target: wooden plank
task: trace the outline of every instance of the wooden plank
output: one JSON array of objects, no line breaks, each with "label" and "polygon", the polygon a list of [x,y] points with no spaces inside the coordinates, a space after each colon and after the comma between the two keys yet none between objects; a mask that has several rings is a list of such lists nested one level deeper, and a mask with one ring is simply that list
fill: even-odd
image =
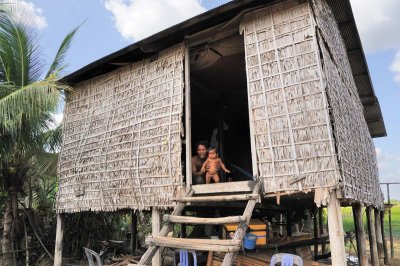
[{"label": "wooden plank", "polygon": [[63,218],[62,214],[59,213],[58,212],[57,217],[56,237],[55,244],[54,265],[55,266],[61,266],[62,264],[62,252],[63,242],[64,222],[64,216]]},{"label": "wooden plank", "polygon": [[330,244],[332,257],[332,265],[339,266],[343,266],[347,265],[346,260],[346,256],[344,242],[344,234],[342,218],[341,206],[339,201],[337,197],[336,190],[333,190],[330,194],[329,202],[327,206],[328,214],[328,224]]},{"label": "wooden plank", "polygon": [[234,252],[238,251],[240,247],[241,241],[237,240],[227,240],[205,239],[188,239],[167,237],[163,237],[157,236],[159,237],[147,237],[145,243],[151,245],[183,249],[188,249],[206,251],[229,252]]},{"label": "wooden plank", "polygon": [[353,211],[354,223],[355,227],[355,231],[357,243],[357,248],[359,263],[360,266],[367,266],[369,265],[366,245],[366,236],[362,215],[362,209],[360,204],[357,204],[352,207]]},{"label": "wooden plank", "polygon": [[192,188],[194,190],[194,194],[210,194],[214,193],[233,192],[249,192],[253,191],[255,183],[254,181],[239,181],[237,182],[229,182],[221,183],[207,184],[193,185]]},{"label": "wooden plank", "polygon": [[210,202],[231,201],[241,201],[258,199],[261,196],[258,194],[240,194],[236,195],[230,195],[214,196],[210,196],[190,197],[184,197],[177,199],[176,200],[176,201],[181,202]]},{"label": "wooden plank", "polygon": [[238,223],[246,220],[245,217],[241,216],[232,216],[216,218],[204,218],[196,217],[182,216],[168,215],[164,215],[163,220],[169,222],[175,223],[194,224],[215,224],[213,225],[221,224],[234,223]]},{"label": "wooden plank", "polygon": [[[152,246],[147,249],[147,250],[143,255],[139,263],[140,265],[144,265],[149,264],[151,259],[157,251],[159,247],[157,246]],[[169,223],[168,224],[164,226],[161,230],[159,234],[159,236],[166,236],[169,232],[173,230],[173,224]],[[171,215],[180,215],[186,205],[186,203],[178,203],[175,207]],[[187,195],[189,197],[194,194],[192,190],[190,190]]]},{"label": "wooden plank", "polygon": [[369,236],[370,249],[371,257],[371,262],[372,266],[379,266],[379,262],[378,255],[375,229],[373,218],[372,209],[373,209],[372,206],[368,206],[366,209],[367,219],[368,230]]}]

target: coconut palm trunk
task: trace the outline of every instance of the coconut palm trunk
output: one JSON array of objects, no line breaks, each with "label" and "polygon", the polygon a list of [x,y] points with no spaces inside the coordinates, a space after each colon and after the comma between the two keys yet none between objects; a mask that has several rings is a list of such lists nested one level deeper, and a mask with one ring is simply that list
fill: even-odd
[{"label": "coconut palm trunk", "polygon": [[9,192],[8,194],[5,211],[4,210],[3,225],[3,229],[2,250],[2,257],[0,261],[2,262],[1,265],[6,266],[13,266],[14,262],[13,257],[13,241],[12,239],[14,234],[13,231],[13,219],[12,202],[11,195]]}]

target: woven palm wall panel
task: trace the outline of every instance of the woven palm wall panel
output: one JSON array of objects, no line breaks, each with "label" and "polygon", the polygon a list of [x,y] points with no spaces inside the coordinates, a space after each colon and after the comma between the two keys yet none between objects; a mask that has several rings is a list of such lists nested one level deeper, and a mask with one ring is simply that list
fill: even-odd
[{"label": "woven palm wall panel", "polygon": [[57,212],[74,212],[91,210],[98,211],[114,211],[120,209],[146,209],[153,206],[164,208],[174,205],[171,201],[182,189],[181,140],[184,87],[184,45],[180,44],[160,52],[157,58],[146,59],[78,84],[73,92],[68,94],[64,115],[64,127],[63,146],[59,161],[59,187],[57,205]]},{"label": "woven palm wall panel", "polygon": [[323,60],[323,68],[326,85],[326,89],[330,107],[330,112],[332,121],[336,147],[342,175],[342,191],[345,198],[373,205],[383,208],[383,195],[380,188],[375,148],[366,122],[364,116],[364,112],[363,108],[352,73],[344,43],[334,17],[329,6],[325,0],[312,0],[312,9],[315,15],[318,28],[318,41]]},{"label": "woven palm wall panel", "polygon": [[253,146],[256,150],[257,170],[258,176],[264,183],[265,193],[308,191],[317,188],[331,189],[339,184],[339,172],[332,135],[327,101],[324,89],[318,52],[314,23],[309,4],[303,1],[283,1],[277,4],[246,14],[241,23],[241,30],[244,35],[251,131]]}]

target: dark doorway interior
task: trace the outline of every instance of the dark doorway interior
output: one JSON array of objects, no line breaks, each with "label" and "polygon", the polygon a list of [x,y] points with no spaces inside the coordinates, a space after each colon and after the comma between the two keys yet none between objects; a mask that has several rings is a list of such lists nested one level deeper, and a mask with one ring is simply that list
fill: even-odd
[{"label": "dark doorway interior", "polygon": [[234,181],[249,180],[253,176],[252,168],[247,90],[245,63],[243,36],[238,34],[212,44],[204,45],[191,49],[191,99],[192,131],[192,149],[195,154],[194,144],[200,140],[206,140],[209,144],[217,147],[221,158],[233,173],[222,178],[222,181]]}]

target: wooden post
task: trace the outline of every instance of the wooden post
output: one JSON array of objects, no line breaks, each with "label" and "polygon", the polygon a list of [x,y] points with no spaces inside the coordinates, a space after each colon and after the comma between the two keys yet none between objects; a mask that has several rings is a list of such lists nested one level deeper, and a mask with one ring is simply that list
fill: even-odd
[{"label": "wooden post", "polygon": [[[160,210],[153,207],[152,210],[152,236],[158,236],[161,228],[161,214]],[[161,249],[158,249],[158,250],[152,259],[152,266],[160,266],[162,265],[161,256]]]},{"label": "wooden post", "polygon": [[346,258],[344,242],[344,235],[343,224],[342,219],[341,206],[336,194],[336,190],[333,190],[330,194],[329,202],[327,206],[328,212],[328,223],[329,235],[332,259],[332,265],[339,266],[343,266],[347,265],[346,262]]},{"label": "wooden post", "polygon": [[[320,234],[320,236],[324,234],[324,230],[323,217],[323,209],[321,206],[318,210],[318,219]],[[321,253],[322,255],[325,254],[326,248],[325,244],[323,243],[321,246]]]},{"label": "wooden post", "polygon": [[188,191],[192,183],[192,166],[191,161],[192,151],[191,128],[191,110],[190,87],[190,53],[188,44],[186,44],[185,51],[185,60],[184,58],[185,66],[185,143],[186,165],[186,186]]},{"label": "wooden post", "polygon": [[[320,234],[318,226],[318,209],[319,208],[315,207],[314,212],[314,229],[313,227],[314,233],[314,239],[315,239],[319,238]],[[314,257],[318,256],[318,244],[314,244]]]},{"label": "wooden post", "polygon": [[384,255],[383,244],[381,228],[380,214],[380,210],[379,210],[375,208],[374,211],[374,215],[375,229],[377,245],[378,257],[380,265],[383,265],[384,263]]},{"label": "wooden post", "polygon": [[292,227],[291,214],[291,210],[289,211],[287,211],[287,236],[292,236],[292,229],[291,225]]},{"label": "wooden post", "polygon": [[389,259],[387,245],[385,236],[384,223],[384,218],[385,212],[383,211],[380,212],[381,227],[381,231],[383,243],[384,257],[384,263],[385,265],[389,265]]},{"label": "wooden post", "polygon": [[131,250],[131,254],[135,254],[134,253],[137,249],[137,215],[133,209],[131,212],[131,244],[130,242]]},{"label": "wooden post", "polygon": [[392,224],[391,206],[390,196],[390,192],[389,187],[390,184],[386,184],[387,186],[387,194],[389,209],[389,213],[388,211],[389,217],[389,230],[390,244],[391,254],[391,258],[394,258],[394,246],[393,241]]},{"label": "wooden post", "polygon": [[[182,238],[186,238],[186,224],[184,223],[183,222],[180,226],[180,237]],[[181,216],[185,216],[186,215],[185,210],[183,210]]]},{"label": "wooden post", "polygon": [[64,221],[64,216],[63,218],[62,214],[59,213],[58,212],[57,217],[56,237],[55,244],[54,265],[55,266],[61,266],[62,264],[62,255],[63,241]]},{"label": "wooden post", "polygon": [[370,247],[371,259],[372,266],[379,266],[379,262],[378,255],[375,229],[372,213],[372,206],[368,206],[366,209],[367,219],[368,228],[369,238]]},{"label": "wooden post", "polygon": [[369,265],[368,261],[366,245],[366,236],[362,215],[362,208],[360,204],[357,204],[352,207],[353,211],[354,223],[355,227],[355,231],[357,243],[357,248],[359,264],[361,266],[367,266]]}]

